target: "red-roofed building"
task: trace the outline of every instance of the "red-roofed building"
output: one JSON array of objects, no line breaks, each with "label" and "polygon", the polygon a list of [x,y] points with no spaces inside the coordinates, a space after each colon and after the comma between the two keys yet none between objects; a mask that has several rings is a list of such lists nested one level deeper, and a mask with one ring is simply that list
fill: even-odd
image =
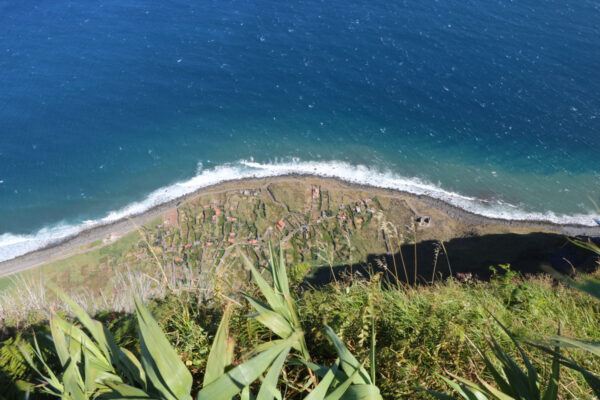
[{"label": "red-roofed building", "polygon": [[285,226],[285,222],[282,220],[280,220],[277,224],[277,228],[281,231]]}]

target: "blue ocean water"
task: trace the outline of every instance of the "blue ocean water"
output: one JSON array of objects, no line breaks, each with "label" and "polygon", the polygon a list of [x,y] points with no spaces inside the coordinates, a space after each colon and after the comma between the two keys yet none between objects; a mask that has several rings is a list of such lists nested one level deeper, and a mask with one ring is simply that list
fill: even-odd
[{"label": "blue ocean water", "polygon": [[483,215],[522,219],[547,219],[555,222],[589,224],[600,185],[600,3],[589,0],[567,1],[505,0],[408,2],[368,1],[161,1],[101,0],[93,2],[28,0],[23,2],[0,0],[0,260],[10,258],[87,227],[132,213],[207,184],[243,176],[265,176],[291,172],[314,173],[429,194]]}]

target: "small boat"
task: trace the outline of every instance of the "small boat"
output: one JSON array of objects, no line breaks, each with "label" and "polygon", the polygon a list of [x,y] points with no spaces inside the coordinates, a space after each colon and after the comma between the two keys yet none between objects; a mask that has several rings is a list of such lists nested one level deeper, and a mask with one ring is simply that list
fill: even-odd
[{"label": "small boat", "polygon": [[595,223],[596,222],[599,226],[600,224],[600,219],[596,218],[593,219]]}]

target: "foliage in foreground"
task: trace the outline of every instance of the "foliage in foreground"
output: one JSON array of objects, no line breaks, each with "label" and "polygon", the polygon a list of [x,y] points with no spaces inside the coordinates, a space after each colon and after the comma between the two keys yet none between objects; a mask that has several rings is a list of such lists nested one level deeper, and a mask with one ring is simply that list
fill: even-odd
[{"label": "foliage in foreground", "polygon": [[[374,368],[369,374],[331,329],[326,326],[324,331],[335,347],[338,358],[331,367],[312,363],[289,287],[282,253],[278,265],[270,258],[271,286],[246,258],[247,263],[266,303],[249,296],[245,296],[256,312],[251,317],[268,328],[280,338],[263,343],[253,350],[247,360],[233,366],[233,349],[228,333],[231,314],[229,308],[225,311],[208,357],[202,388],[195,397],[199,400],[224,400],[240,395],[242,399],[254,398],[253,389],[257,380],[261,381],[256,400],[281,399],[282,395],[277,386],[285,362],[293,362],[305,365],[309,372],[307,381],[300,391],[309,392],[304,400],[381,399],[378,388],[374,384]],[[55,314],[51,315],[50,322],[52,341],[60,361],[60,368],[55,372],[46,363],[38,342],[34,338],[35,354],[43,368],[38,368],[27,348],[21,348],[22,354],[42,379],[44,392],[66,399],[153,399],[176,400],[191,399],[193,378],[149,311],[141,302],[136,301],[136,316],[139,328],[140,359],[126,348],[118,346],[115,339],[106,326],[95,320],[59,290],[55,289],[73,311],[81,324],[90,335],[76,325]],[[374,361],[374,348],[370,358]]]},{"label": "foliage in foreground", "polygon": [[[595,397],[600,399],[600,368],[595,368],[595,371],[570,358],[561,355],[558,350],[559,347],[569,349],[577,349],[585,352],[597,358],[600,357],[600,342],[586,339],[577,338],[562,336],[551,336],[546,338],[548,342],[544,345],[538,345],[538,347],[560,360],[560,363],[573,370],[580,372],[583,377],[594,393]],[[558,275],[552,271],[551,272],[559,279],[564,281],[569,285],[582,292],[586,293],[595,299],[600,300],[600,281],[593,279],[584,279],[578,282],[566,277]],[[577,240],[571,241],[579,246],[591,251],[600,257],[600,246],[589,240],[585,242]],[[554,350],[548,343],[555,346]]]},{"label": "foliage in foreground", "polygon": [[[598,304],[593,300],[562,285],[557,285],[548,276],[525,279],[507,269],[505,274],[498,276],[489,284],[475,282],[468,286],[452,283],[405,292],[375,290],[379,355],[378,368],[382,376],[378,381],[385,398],[415,398],[428,395],[410,392],[416,386],[443,392],[456,388],[460,397],[471,399],[524,399],[591,398],[592,392],[585,379],[575,370],[562,368],[558,387],[559,361],[562,357],[554,347],[549,358],[545,350],[532,346],[522,347],[520,343],[533,341],[540,338],[539,334],[553,335],[562,319],[565,331],[598,339]],[[357,299],[346,299],[353,294],[353,285],[348,292],[334,296],[342,305],[331,307],[332,301],[324,301],[322,291],[310,304],[330,313],[335,310],[345,317],[359,311],[353,308],[346,312],[340,309],[350,308]],[[350,331],[360,326],[360,318],[339,319],[341,337],[348,337]],[[600,362],[581,352],[573,352],[572,357],[596,370],[600,370]],[[458,384],[443,377],[447,371],[452,371],[454,377],[463,382]],[[493,320],[492,315],[506,323],[510,330]],[[446,394],[441,398],[452,398]]]},{"label": "foliage in foreground", "polygon": [[[497,322],[510,338],[514,346],[518,351],[525,369],[521,368],[518,363],[511,356],[496,340],[493,336],[487,339],[489,348],[493,356],[491,359],[480,347],[474,346],[485,365],[487,371],[493,378],[494,386],[477,375],[477,383],[447,372],[455,381],[442,377],[447,384],[465,400],[513,400],[517,399],[530,400],[557,400],[559,393],[560,354],[556,348],[552,363],[551,374],[547,380],[547,387],[543,389],[544,380],[514,336],[498,320]],[[427,392],[440,399],[452,399],[450,395],[429,391]],[[495,367],[495,363],[500,364],[500,368]]]},{"label": "foliage in foreground", "polygon": [[[584,337],[592,341],[600,340],[599,304],[596,300],[562,285],[557,285],[547,276],[524,278],[507,270],[489,282],[471,282],[465,285],[454,281],[406,290],[383,289],[374,275],[368,280],[349,277],[338,284],[317,288],[298,288],[292,279],[290,293],[299,293],[294,302],[307,347],[314,363],[333,367],[338,356],[323,329],[323,320],[333,329],[348,349],[360,360],[367,360],[365,367],[371,377],[371,365],[376,365],[374,376],[384,398],[430,398],[425,392],[414,392],[416,386],[447,393],[448,387],[440,377],[449,371],[463,378],[476,381],[478,376],[488,382],[495,380],[467,338],[482,350],[487,346],[486,336],[492,336],[514,360],[521,359],[510,339],[490,317],[490,312],[504,323],[517,337],[530,340],[539,339],[539,335],[554,335],[561,320],[563,334],[570,337]],[[179,293],[151,304],[153,315],[193,377],[192,391],[196,393],[202,386],[213,339],[224,309],[222,304],[200,302],[193,293]],[[274,336],[272,332],[255,319],[245,316],[255,311],[245,302],[240,306],[232,307],[228,338],[235,343],[234,360],[244,360],[243,356]],[[104,322],[119,344],[140,358],[140,348],[134,315],[107,313],[95,317]],[[0,386],[19,381],[35,382],[35,378],[8,344],[0,347]],[[299,390],[310,378],[305,365],[292,363],[289,356],[279,378],[284,398],[299,399],[304,396]],[[560,375],[560,398],[592,398],[593,393],[583,376],[573,369],[562,368]],[[527,346],[524,350],[535,368],[540,372],[542,385],[546,385],[552,358],[538,348]],[[562,356],[577,363],[587,370],[600,372],[600,359],[576,349],[566,349]],[[57,370],[61,365],[52,355],[54,346],[46,340],[44,325],[35,329],[41,349],[49,366]],[[377,350],[371,363],[371,320],[377,331]],[[252,287],[248,287],[247,292],[258,299]],[[32,393],[32,398],[45,398],[36,393]],[[21,341],[27,344],[26,333]],[[7,393],[7,398],[17,398]]]},{"label": "foliage in foreground", "polygon": [[[548,384],[545,391],[541,391],[542,381],[536,369],[512,333],[496,320],[510,338],[517,349],[526,368],[524,372],[502,347],[498,344],[494,338],[488,339],[488,343],[497,363],[501,365],[500,369],[496,368],[493,361],[476,346],[474,346],[485,363],[486,369],[492,376],[496,386],[492,386],[477,375],[477,383],[448,372],[456,381],[441,377],[446,383],[466,400],[512,400],[516,399],[533,400],[555,400],[559,398],[560,365],[562,365],[581,374],[597,398],[600,394],[600,378],[597,372],[590,371],[577,362],[560,354],[560,348],[574,348],[600,356],[600,343],[591,341],[560,336],[560,329],[557,336],[548,337],[546,343],[554,343],[554,349],[545,344],[529,343],[553,356],[550,376],[547,380]],[[564,281],[571,286],[600,300],[600,282],[590,279],[584,279],[581,283],[548,269],[556,278]],[[600,247],[590,240],[584,242],[574,239],[573,243],[600,255]],[[427,391],[435,397],[442,399],[453,399],[449,396],[438,392]]]}]

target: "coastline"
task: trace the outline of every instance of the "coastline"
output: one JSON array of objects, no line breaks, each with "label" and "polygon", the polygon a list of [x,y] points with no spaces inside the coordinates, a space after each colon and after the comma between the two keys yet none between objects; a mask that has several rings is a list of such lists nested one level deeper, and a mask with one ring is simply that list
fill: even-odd
[{"label": "coastline", "polygon": [[397,189],[376,187],[344,180],[340,178],[330,177],[323,177],[318,175],[293,173],[268,177],[258,177],[233,179],[205,186],[189,193],[152,207],[145,211],[107,223],[85,229],[73,235],[68,236],[37,250],[0,262],[0,277],[6,276],[37,267],[47,263],[65,258],[75,253],[83,247],[96,241],[105,239],[109,236],[121,236],[135,231],[136,227],[144,224],[185,202],[204,194],[222,192],[255,186],[265,186],[271,183],[297,180],[328,185],[334,185],[351,190],[360,190],[368,193],[392,197],[405,197],[415,200],[426,207],[430,207],[443,212],[450,218],[463,223],[472,224],[501,226],[510,229],[528,229],[534,231],[543,231],[563,234],[567,236],[585,236],[596,237],[600,236],[600,226],[596,227],[572,224],[563,225],[546,221],[526,220],[511,220],[482,216],[463,209],[444,201],[431,196],[415,194]]}]

